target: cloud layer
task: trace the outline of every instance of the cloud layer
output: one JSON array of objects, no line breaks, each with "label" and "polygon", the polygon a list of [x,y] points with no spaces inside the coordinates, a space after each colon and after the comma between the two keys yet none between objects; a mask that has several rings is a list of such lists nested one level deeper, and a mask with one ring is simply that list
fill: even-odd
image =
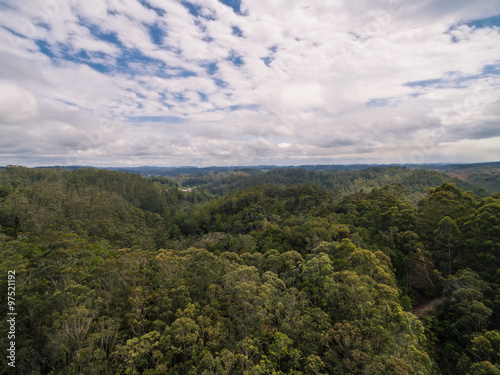
[{"label": "cloud layer", "polygon": [[80,164],[102,166],[142,165],[238,165],[279,164],[469,162],[500,160],[500,3],[496,1],[365,0],[361,1],[328,0],[314,5],[303,0],[250,1],[195,0],[187,1],[164,0],[6,1],[0,5],[0,164],[47,165]]}]

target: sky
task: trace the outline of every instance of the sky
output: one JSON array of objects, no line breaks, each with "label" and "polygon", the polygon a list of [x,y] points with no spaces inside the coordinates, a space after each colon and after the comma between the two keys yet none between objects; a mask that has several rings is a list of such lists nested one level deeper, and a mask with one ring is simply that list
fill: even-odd
[{"label": "sky", "polygon": [[428,163],[500,161],[500,0],[333,0],[313,1],[291,0],[22,0],[0,0],[0,165],[198,166]]}]

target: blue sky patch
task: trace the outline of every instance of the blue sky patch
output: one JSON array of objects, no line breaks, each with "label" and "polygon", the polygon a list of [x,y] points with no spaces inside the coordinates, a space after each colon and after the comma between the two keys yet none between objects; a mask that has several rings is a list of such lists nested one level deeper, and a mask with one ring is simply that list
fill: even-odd
[{"label": "blue sky patch", "polygon": [[212,16],[208,14],[203,12],[203,7],[199,5],[191,3],[192,2],[186,1],[181,1],[181,3],[189,12],[193,17],[198,17],[203,18],[207,20],[214,20],[216,19]]},{"label": "blue sky patch", "polygon": [[160,123],[179,124],[184,122],[186,121],[182,118],[174,116],[129,116],[128,119],[133,122],[147,122]]},{"label": "blue sky patch", "polygon": [[157,15],[161,17],[165,15],[166,13],[166,11],[162,9],[154,7],[146,1],[142,0],[139,0],[140,4],[147,9],[149,9],[154,10],[157,14]]},{"label": "blue sky patch", "polygon": [[367,108],[379,107],[384,107],[388,105],[389,103],[389,99],[383,98],[375,98],[370,100],[365,104]]},{"label": "blue sky patch", "polygon": [[241,11],[241,0],[219,0],[221,3],[232,8],[235,13],[239,15],[243,15]]},{"label": "blue sky patch", "polygon": [[496,75],[500,74],[500,61],[498,64],[494,65],[488,65],[483,68],[483,74],[491,74]]},{"label": "blue sky patch", "polygon": [[202,16],[201,11],[202,7],[199,5],[197,5],[187,1],[181,1],[181,3],[187,10],[188,8],[189,13],[195,17],[200,17]]},{"label": "blue sky patch", "polygon": [[496,27],[500,28],[500,15],[497,15],[486,18],[478,19],[474,20],[470,20],[464,23],[466,25],[470,27],[483,28],[489,28]]},{"label": "blue sky patch", "polygon": [[445,33],[451,35],[451,42],[456,43],[461,42],[456,36],[451,34],[452,31],[456,29],[462,25],[465,25],[471,28],[479,29],[482,28],[491,28],[495,27],[500,30],[500,15],[496,15],[490,17],[479,19],[465,21],[459,22],[451,26]]},{"label": "blue sky patch", "polygon": [[75,103],[67,100],[58,99],[54,99],[57,101],[65,104],[71,107],[78,108],[79,108],[78,104]]},{"label": "blue sky patch", "polygon": [[51,59],[55,63],[59,62],[59,60],[64,60],[79,64],[84,64],[101,73],[109,73],[115,68],[107,64],[103,64],[102,61],[109,61],[106,54],[102,52],[79,50],[76,52],[66,45],[60,43],[55,47],[51,46],[47,41],[41,40],[36,40],[35,42],[39,49],[39,51]]},{"label": "blue sky patch", "polygon": [[86,22],[83,18],[79,18],[79,24],[89,29],[91,35],[98,39],[109,43],[114,44],[121,48],[124,47],[118,37],[116,33],[101,30],[99,26]]},{"label": "blue sky patch", "polygon": [[[148,74],[164,78],[180,77],[183,78],[198,76],[195,72],[180,68],[172,67],[168,67],[166,63],[160,60],[149,57],[145,55],[140,51],[136,49],[128,49],[122,51],[122,55],[117,60],[117,67],[120,72],[133,75],[138,74]],[[174,74],[170,73],[170,75],[164,72],[169,68],[175,72]]]},{"label": "blue sky patch", "polygon": [[56,56],[55,55],[50,47],[49,43],[43,40],[36,40],[35,42],[37,45],[39,49],[39,51],[47,56],[52,59],[55,59]]},{"label": "blue sky patch", "polygon": [[52,31],[52,29],[51,25],[45,22],[36,22],[35,25],[43,28],[50,31],[51,29]]},{"label": "blue sky patch", "polygon": [[206,65],[206,70],[209,75],[213,75],[214,74],[218,71],[218,67],[216,63],[214,62]]},{"label": "blue sky patch", "polygon": [[198,75],[194,72],[189,70],[182,69],[178,75],[178,76],[184,78],[192,77],[196,77]]},{"label": "blue sky patch", "polygon": [[162,28],[161,28],[156,24],[154,25],[148,25],[146,26],[149,30],[152,42],[157,45],[162,45],[164,39],[166,35]]},{"label": "blue sky patch", "polygon": [[5,3],[7,2],[2,1],[1,3],[0,1],[0,9],[3,10],[17,10],[19,9],[15,7],[11,4]]},{"label": "blue sky patch", "polygon": [[268,50],[270,51],[270,55],[262,58],[261,59],[264,63],[266,66],[270,67],[270,66],[272,62],[275,58],[274,56],[275,54],[278,50],[278,46],[275,45],[275,46],[270,47]]},{"label": "blue sky patch", "polygon": [[[458,43],[460,41],[456,36],[452,35],[451,36],[451,41],[454,43]],[[446,34],[450,34],[449,30],[447,33],[446,31]]]},{"label": "blue sky patch", "polygon": [[180,103],[184,102],[188,101],[187,100],[183,94],[181,93],[172,93],[172,95],[176,101],[176,102],[180,102]]},{"label": "blue sky patch", "polygon": [[264,63],[266,66],[270,67],[270,65],[274,59],[273,57],[269,56],[265,57],[261,58],[261,59]]},{"label": "blue sky patch", "polygon": [[222,79],[216,78],[214,79],[214,83],[215,83],[217,87],[224,88],[228,87],[228,84],[224,81]]},{"label": "blue sky patch", "polygon": [[434,86],[439,84],[443,82],[444,81],[440,78],[436,79],[432,79],[419,81],[413,81],[405,83],[404,85],[410,87],[414,88],[417,87],[421,87]]},{"label": "blue sky patch", "polygon": [[162,61],[145,56],[142,52],[136,49],[128,49],[122,51],[122,55],[117,59],[117,66],[120,72],[131,74],[142,73],[138,69],[139,66],[143,66],[148,68],[145,70],[151,70],[151,68],[156,68],[156,70],[162,70],[166,68],[166,64]]},{"label": "blue sky patch", "polygon": [[208,100],[208,98],[206,94],[202,92],[198,91],[197,90],[198,95],[199,95],[201,100],[203,101],[201,102],[207,102]]},{"label": "blue sky patch", "polygon": [[480,79],[485,77],[489,75],[496,75],[500,74],[500,63],[493,65],[487,65],[482,68],[482,72],[480,74],[465,76],[458,72],[447,72],[443,78],[432,79],[419,81],[411,81],[404,84],[404,86],[415,88],[422,88],[427,87],[440,88],[457,87],[461,84],[468,81]]},{"label": "blue sky patch", "polygon": [[207,35],[205,35],[202,39],[204,42],[209,43],[213,41],[214,39],[211,37]]},{"label": "blue sky patch", "polygon": [[245,65],[245,63],[242,56],[238,55],[233,51],[232,51],[230,55],[227,59],[227,60],[232,62],[235,66],[240,67],[244,65]]},{"label": "blue sky patch", "polygon": [[232,34],[239,37],[243,37],[243,32],[240,28],[236,26],[232,26],[231,29],[232,27]]},{"label": "blue sky patch", "polygon": [[233,105],[229,107],[231,111],[242,110],[249,110],[254,111],[259,109],[261,107],[258,105],[253,104],[249,105]]},{"label": "blue sky patch", "polygon": [[10,32],[12,34],[18,37],[20,37],[26,39],[27,37],[25,35],[21,34],[18,33],[11,29],[11,28],[3,26],[0,26],[1,27],[6,30]]}]

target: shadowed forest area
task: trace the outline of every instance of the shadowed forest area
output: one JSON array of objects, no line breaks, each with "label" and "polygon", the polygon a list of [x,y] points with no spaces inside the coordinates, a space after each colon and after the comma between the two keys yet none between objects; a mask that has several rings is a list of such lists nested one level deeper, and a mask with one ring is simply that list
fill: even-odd
[{"label": "shadowed forest area", "polygon": [[[293,168],[257,172],[249,170],[181,174],[172,178],[87,168],[70,170],[8,166],[0,171],[0,244],[1,306],[7,306],[7,271],[16,270],[16,324],[17,371],[29,374],[307,374],[500,374],[500,195],[437,171],[414,170],[398,167],[379,167],[356,171],[316,171]],[[1,348],[7,347],[8,323],[3,318],[0,331]],[[2,356],[0,363],[5,370],[7,358]]]}]

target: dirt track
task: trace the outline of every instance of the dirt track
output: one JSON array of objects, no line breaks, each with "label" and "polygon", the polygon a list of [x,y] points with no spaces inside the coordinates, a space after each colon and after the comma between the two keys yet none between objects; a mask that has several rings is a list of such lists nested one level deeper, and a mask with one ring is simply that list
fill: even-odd
[{"label": "dirt track", "polygon": [[443,298],[436,298],[429,301],[423,305],[415,307],[413,310],[413,314],[419,318],[425,315],[425,316],[432,315],[436,312],[437,308],[442,304],[443,300]]}]

